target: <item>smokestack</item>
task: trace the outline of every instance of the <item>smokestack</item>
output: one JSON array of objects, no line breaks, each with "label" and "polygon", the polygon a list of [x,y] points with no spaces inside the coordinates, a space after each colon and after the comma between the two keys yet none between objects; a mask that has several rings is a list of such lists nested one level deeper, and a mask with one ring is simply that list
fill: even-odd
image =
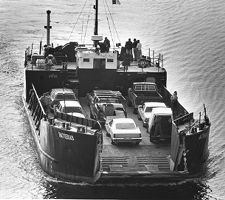
[{"label": "smokestack", "polygon": [[51,30],[52,26],[50,26],[50,15],[51,11],[49,10],[46,11],[47,15],[47,26],[44,26],[45,29],[47,29],[47,46],[51,45],[50,44],[50,28]]}]

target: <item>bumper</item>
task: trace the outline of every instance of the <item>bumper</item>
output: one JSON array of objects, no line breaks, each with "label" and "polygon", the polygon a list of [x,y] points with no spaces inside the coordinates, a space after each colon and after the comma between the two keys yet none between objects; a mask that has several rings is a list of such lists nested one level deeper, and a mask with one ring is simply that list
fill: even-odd
[{"label": "bumper", "polygon": [[142,138],[112,138],[112,141],[115,142],[121,143],[136,142],[141,142],[142,140]]}]

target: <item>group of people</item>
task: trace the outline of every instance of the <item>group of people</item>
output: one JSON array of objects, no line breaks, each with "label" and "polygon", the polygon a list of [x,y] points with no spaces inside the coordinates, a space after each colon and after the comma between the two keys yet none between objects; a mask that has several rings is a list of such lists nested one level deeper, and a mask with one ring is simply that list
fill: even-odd
[{"label": "group of people", "polygon": [[101,53],[108,52],[109,52],[110,46],[110,41],[106,36],[103,42],[98,42],[98,44],[100,48]]},{"label": "group of people", "polygon": [[129,37],[128,41],[126,41],[125,46],[125,50],[124,52],[122,65],[124,66],[124,71],[127,71],[128,70],[128,66],[130,66],[130,62],[133,61],[140,61],[140,60],[142,56],[142,43],[141,45],[140,40],[136,40],[136,38],[133,39],[133,43]]},{"label": "group of people", "polygon": [[141,59],[142,55],[142,45],[140,41],[141,40],[136,40],[136,38],[133,39],[133,43],[130,38],[129,38],[127,42],[125,44],[126,53],[132,56],[132,60],[135,61],[139,61]]}]

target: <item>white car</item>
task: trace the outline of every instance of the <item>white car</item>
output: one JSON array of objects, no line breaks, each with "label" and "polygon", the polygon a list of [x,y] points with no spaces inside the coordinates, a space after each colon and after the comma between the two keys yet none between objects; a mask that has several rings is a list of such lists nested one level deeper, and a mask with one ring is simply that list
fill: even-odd
[{"label": "white car", "polygon": [[59,112],[67,113],[67,114],[75,116],[81,118],[85,118],[84,112],[79,102],[77,101],[70,101],[66,100],[68,101],[60,101],[58,105],[56,106],[56,110]]},{"label": "white car", "polygon": [[75,94],[72,89],[62,88],[56,88],[52,89],[50,93],[50,97],[52,102],[52,104],[56,104],[60,101],[69,100],[78,101],[78,100]]},{"label": "white car", "polygon": [[106,127],[107,134],[110,135],[112,143],[113,144],[115,143],[130,142],[138,144],[142,141],[141,131],[140,131],[139,127],[137,127],[133,119],[129,118],[115,118],[110,121],[105,125]]},{"label": "white car", "polygon": [[138,119],[143,121],[143,126],[146,127],[148,126],[148,122],[150,117],[152,116],[151,113],[153,108],[166,108],[166,107],[165,103],[161,102],[147,102],[143,103],[143,105],[139,105],[138,108],[138,112],[137,117],[138,115]]}]

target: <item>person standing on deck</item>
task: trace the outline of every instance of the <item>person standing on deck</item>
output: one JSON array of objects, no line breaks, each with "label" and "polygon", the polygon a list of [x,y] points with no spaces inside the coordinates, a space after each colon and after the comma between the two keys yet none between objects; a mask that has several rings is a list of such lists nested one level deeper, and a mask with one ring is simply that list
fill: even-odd
[{"label": "person standing on deck", "polygon": [[106,52],[109,52],[110,44],[110,42],[108,38],[106,36],[105,39],[103,43],[104,43],[106,50]]},{"label": "person standing on deck", "polygon": [[139,61],[141,59],[142,55],[142,43],[141,45],[140,40],[137,40],[137,47],[136,45],[137,49],[137,61]]},{"label": "person standing on deck", "polygon": [[137,61],[137,42],[136,38],[134,38],[132,46],[134,58],[134,61]]},{"label": "person standing on deck", "polygon": [[52,66],[56,64],[57,63],[55,57],[51,54],[49,54],[45,59],[46,67],[45,65],[45,70],[50,70]]},{"label": "person standing on deck", "polygon": [[124,72],[127,72],[128,68],[129,65],[130,67],[130,54],[126,53],[125,52],[124,58],[122,64],[124,67]]},{"label": "person standing on deck", "polygon": [[128,53],[133,60],[132,51],[132,42],[130,38],[129,38],[125,45],[127,55]]},{"label": "person standing on deck", "polygon": [[52,101],[48,92],[46,93],[44,93],[43,96],[40,97],[40,101],[42,105],[44,110],[46,113],[47,114],[51,113],[50,112],[50,106],[52,102]]},{"label": "person standing on deck", "polygon": [[177,116],[178,102],[178,100],[177,91],[174,91],[173,95],[171,97],[171,108],[173,112],[174,116]]}]

